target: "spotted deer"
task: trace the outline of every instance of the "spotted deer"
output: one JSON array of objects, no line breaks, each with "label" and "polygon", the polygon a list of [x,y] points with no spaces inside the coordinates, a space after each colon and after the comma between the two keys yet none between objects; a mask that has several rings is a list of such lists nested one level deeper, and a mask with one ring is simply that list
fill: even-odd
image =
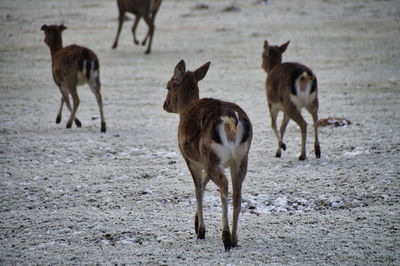
[{"label": "spotted deer", "polygon": [[[236,104],[209,98],[199,99],[199,93],[198,82],[204,78],[209,68],[210,61],[194,71],[186,71],[185,61],[181,60],[176,66],[173,75],[167,84],[168,93],[163,108],[168,113],[179,113],[180,119],[178,131],[179,148],[193,178],[197,203],[197,208],[194,221],[195,231],[198,239],[205,239],[205,229],[203,218],[203,198],[205,187],[210,179],[218,186],[222,205],[222,240],[226,251],[236,246],[238,241],[237,235],[238,219],[241,207],[241,193],[242,183],[247,172],[248,154],[252,139],[252,125],[246,113]],[[233,208],[232,231],[230,234],[228,219],[228,180],[224,173],[224,169],[230,167],[233,193]]]},{"label": "spotted deer", "polygon": [[135,15],[135,19],[132,28],[132,32],[135,44],[138,46],[139,42],[136,37],[136,29],[142,16],[149,28],[147,33],[143,41],[142,40],[142,45],[145,45],[149,37],[149,41],[147,49],[144,53],[149,54],[151,51],[151,47],[155,26],[154,22],[157,13],[162,2],[162,0],[118,0],[117,3],[119,11],[119,21],[117,33],[115,40],[112,47],[114,50],[117,46],[120,33],[125,17],[126,11]]},{"label": "spotted deer", "polygon": [[[67,27],[63,25],[43,25],[41,28],[45,35],[44,41],[48,46],[50,50],[52,65],[52,73],[54,81],[59,88],[62,95],[60,108],[56,120],[56,124],[61,123],[64,101],[71,113],[68,121],[66,127],[70,129],[74,120],[77,127],[81,127],[81,122],[76,116],[76,112],[80,102],[77,91],[77,86],[87,84],[89,85],[96,98],[100,110],[101,124],[101,132],[106,132],[106,125],[104,119],[102,98],[100,90],[100,75],[99,62],[95,53],[88,48],[76,45],[71,45],[63,48],[62,37],[62,33]],[[69,100],[69,95],[72,95],[73,105],[72,109]]]},{"label": "spotted deer", "polygon": [[[288,47],[290,40],[280,46],[271,46],[265,39],[262,57],[262,68],[267,72],[266,89],[267,100],[271,118],[271,126],[278,141],[278,148],[275,155],[277,157],[281,157],[281,149],[286,150],[286,146],[283,140],[286,127],[290,119],[294,120],[300,127],[302,136],[301,141],[301,153],[298,160],[306,160],[306,132],[307,124],[301,114],[301,109],[305,107],[308,112],[312,115],[314,128],[315,138],[314,145],[316,158],[320,158],[321,154],[318,136],[318,94],[317,79],[314,73],[307,66],[297,63],[282,63],[282,55]],[[279,134],[276,123],[277,117],[279,111],[283,111],[284,115]]]}]

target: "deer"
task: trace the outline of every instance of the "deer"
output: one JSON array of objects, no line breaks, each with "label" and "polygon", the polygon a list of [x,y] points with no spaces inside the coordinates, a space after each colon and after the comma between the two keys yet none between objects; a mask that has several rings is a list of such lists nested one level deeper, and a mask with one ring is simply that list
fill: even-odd
[{"label": "deer", "polygon": [[[246,113],[236,104],[211,98],[205,98],[199,99],[199,91],[198,82],[204,78],[210,66],[209,61],[194,71],[186,71],[186,66],[183,59],[176,66],[172,77],[167,84],[168,92],[162,108],[169,113],[178,113],[180,118],[178,130],[178,138],[179,148],[194,181],[197,206],[194,219],[195,232],[198,239],[204,239],[206,230],[203,218],[203,197],[205,188],[210,179],[218,186],[222,205],[222,239],[226,252],[237,245],[238,241],[237,233],[238,225],[238,219],[241,208],[241,195],[242,183],[247,173],[248,155],[252,139],[252,125]],[[232,199],[233,205],[232,232],[230,233],[228,221],[228,180],[224,173],[224,169],[229,167],[232,183]]]},{"label": "deer", "polygon": [[[80,102],[77,91],[77,86],[88,84],[95,96],[100,110],[101,124],[101,132],[106,133],[106,124],[104,119],[102,97],[100,90],[101,86],[100,77],[99,61],[95,53],[86,47],[80,46],[74,44],[63,48],[62,37],[62,32],[68,28],[64,25],[49,25],[44,24],[41,28],[45,35],[44,41],[50,50],[52,65],[52,76],[61,93],[61,104],[56,119],[58,125],[62,119],[62,113],[64,102],[71,113],[65,128],[71,128],[73,121],[79,129],[82,126],[80,121],[76,116],[76,112]],[[69,97],[71,94],[73,102],[73,107],[71,108]]]},{"label": "deer", "polygon": [[148,31],[146,35],[141,44],[144,46],[149,38],[149,42],[145,54],[150,54],[151,50],[152,41],[155,28],[155,24],[154,23],[156,15],[163,0],[117,0],[117,3],[119,11],[119,16],[118,21],[119,21],[117,33],[115,40],[112,47],[113,49],[117,48],[118,42],[119,37],[125,17],[126,11],[135,15],[135,19],[132,28],[132,32],[135,44],[139,46],[139,42],[136,37],[136,29],[140,20],[142,17],[148,26]]},{"label": "deer", "polygon": [[[282,63],[282,55],[286,50],[290,42],[288,41],[280,46],[269,45],[267,40],[264,41],[261,66],[267,74],[266,87],[267,102],[271,118],[271,126],[278,142],[278,148],[275,154],[276,157],[281,157],[281,149],[286,150],[286,146],[283,140],[286,127],[290,119],[294,121],[299,125],[301,132],[301,153],[298,160],[306,160],[306,138],[307,124],[300,112],[303,107],[310,113],[313,119],[314,133],[314,146],[316,158],[320,158],[321,154],[320,146],[318,136],[318,107],[319,109],[317,78],[310,68],[299,63],[291,62]],[[281,110],[284,114],[279,133],[277,127],[277,115]]]}]

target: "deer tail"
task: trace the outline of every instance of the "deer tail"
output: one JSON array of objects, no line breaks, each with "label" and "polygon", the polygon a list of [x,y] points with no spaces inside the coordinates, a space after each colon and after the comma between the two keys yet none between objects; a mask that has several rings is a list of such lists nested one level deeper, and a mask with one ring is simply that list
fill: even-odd
[{"label": "deer tail", "polygon": [[92,55],[88,49],[84,49],[82,52],[81,58],[79,61],[79,68],[81,72],[83,72],[86,77],[96,88],[100,88],[99,69],[99,63],[97,58]]}]

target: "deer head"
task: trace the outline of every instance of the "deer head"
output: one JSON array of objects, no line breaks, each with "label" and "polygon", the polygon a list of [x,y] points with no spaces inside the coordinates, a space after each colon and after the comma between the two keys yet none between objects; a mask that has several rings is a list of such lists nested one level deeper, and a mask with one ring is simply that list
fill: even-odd
[{"label": "deer head", "polygon": [[267,40],[265,40],[264,45],[264,50],[262,56],[262,66],[261,66],[267,73],[276,65],[281,63],[282,61],[282,55],[286,50],[290,42],[291,41],[288,41],[280,46],[271,46],[269,45]]},{"label": "deer head", "polygon": [[198,81],[202,80],[205,76],[210,66],[210,62],[206,63],[194,71],[186,71],[186,68],[184,60],[181,60],[176,66],[172,78],[168,81],[167,86],[168,93],[166,99],[164,103],[163,108],[166,112],[174,113],[178,113],[195,100],[199,99],[199,94]]}]

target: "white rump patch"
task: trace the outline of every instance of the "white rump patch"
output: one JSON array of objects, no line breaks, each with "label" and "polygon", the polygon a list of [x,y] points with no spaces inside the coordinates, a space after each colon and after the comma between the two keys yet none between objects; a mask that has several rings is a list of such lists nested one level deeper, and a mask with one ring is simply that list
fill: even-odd
[{"label": "white rump patch", "polygon": [[296,95],[291,94],[291,98],[292,102],[296,105],[298,109],[300,109],[312,103],[316,97],[316,92],[315,90],[312,94],[311,91],[312,86],[314,78],[316,77],[313,77],[309,76],[307,72],[303,72],[296,80],[295,83]]},{"label": "white rump patch", "polygon": [[[249,147],[248,142],[241,143],[242,138],[244,134],[245,127],[242,122],[238,120],[239,121],[237,125],[234,129],[235,133],[235,137],[232,136],[233,132],[229,132],[227,127],[231,127],[234,123],[231,118],[224,116],[226,117],[221,117],[222,121],[219,126],[218,124],[217,130],[221,140],[222,144],[216,142],[212,143],[212,147],[220,159],[222,168],[226,168],[230,166],[233,162],[240,162],[247,153]],[[238,115],[235,111],[235,113],[238,118]]]}]

